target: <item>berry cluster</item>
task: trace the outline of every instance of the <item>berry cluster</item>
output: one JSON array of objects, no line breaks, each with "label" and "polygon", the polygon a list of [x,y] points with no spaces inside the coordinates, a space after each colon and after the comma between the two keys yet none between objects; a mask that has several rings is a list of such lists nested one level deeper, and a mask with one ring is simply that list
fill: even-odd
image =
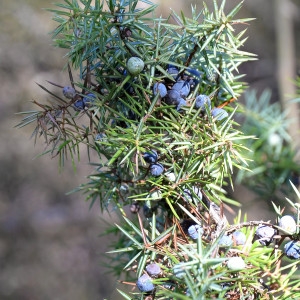
[{"label": "berry cluster", "polygon": [[[252,242],[258,241],[263,246],[268,246],[273,242],[275,242],[283,237],[290,237],[292,240],[286,243],[283,248],[283,252],[289,259],[300,259],[300,244],[297,233],[297,225],[294,218],[289,215],[283,215],[278,221],[278,226],[263,222],[254,221],[246,223],[242,226],[257,226]],[[246,238],[244,231],[234,229],[241,227],[240,225],[234,226],[228,228],[224,233],[216,239],[220,255],[226,258],[224,264],[230,272],[232,272],[234,278],[236,273],[241,272],[247,269],[250,269],[254,266],[249,262],[245,262],[246,256],[243,255],[243,247],[246,247],[246,244],[251,244],[251,240]],[[159,276],[162,278],[169,275],[165,272],[155,263],[146,267],[147,274],[142,275],[138,280],[137,285],[141,292],[148,294],[153,294],[156,285],[151,279]],[[209,240],[208,227],[196,223],[192,220],[187,219],[181,223],[182,228],[193,242],[200,238],[204,241]],[[178,279],[184,279],[189,269],[188,263],[180,262],[172,266],[172,274]],[[239,295],[239,291],[233,288],[233,283],[228,282],[223,286],[229,291],[224,295],[228,298]],[[192,201],[192,195],[197,194],[203,196],[198,188],[194,187],[191,191],[185,190],[185,195],[188,196],[188,201]],[[269,288],[261,279],[258,284],[261,284],[262,289]],[[172,290],[175,286],[171,283],[168,288]],[[185,295],[189,295],[188,289]],[[284,235],[279,235],[281,231]],[[209,242],[214,243],[214,239]]]},{"label": "berry cluster", "polygon": [[181,75],[179,69],[172,65],[168,65],[166,70],[168,74],[172,77],[175,82],[171,81],[167,79],[163,82],[156,82],[153,87],[153,92],[154,96],[158,95],[159,98],[165,101],[166,104],[175,106],[178,112],[182,112],[182,108],[185,106],[190,105],[194,102],[194,108],[199,109],[202,115],[211,110],[212,117],[219,121],[220,121],[228,117],[227,111],[222,108],[216,107],[212,109],[212,105],[210,97],[206,95],[202,94],[197,96],[193,102],[192,99],[187,100],[188,96],[192,93],[199,82],[200,78],[201,80],[202,73],[197,70],[188,67],[187,71]]},{"label": "berry cluster", "polygon": [[152,281],[152,278],[155,278],[159,276],[162,272],[161,268],[160,267],[157,263],[152,263],[146,266],[146,273],[139,277],[136,283],[137,286],[141,292],[152,292],[155,288],[155,287]]},{"label": "berry cluster", "polygon": [[64,96],[69,99],[74,100],[75,100],[73,105],[76,111],[77,110],[83,110],[86,108],[90,107],[94,104],[96,97],[97,96],[93,93],[89,93],[85,95],[82,97],[78,95],[73,87],[69,86],[65,86],[62,91]]},{"label": "berry cluster", "polygon": [[295,220],[293,216],[289,215],[285,215],[280,218],[278,222],[278,226],[276,227],[270,224],[261,224],[257,227],[253,241],[258,240],[261,245],[265,246],[269,246],[272,242],[276,242],[276,238],[283,236],[283,237],[287,237],[291,238],[291,241],[287,242],[284,247],[283,251],[288,258],[295,259],[300,259],[300,246],[298,240],[299,239],[297,231],[297,225]]},{"label": "berry cluster", "polygon": [[153,150],[149,152],[145,152],[143,155],[144,160],[148,163],[150,164],[149,168],[151,175],[156,176],[156,177],[161,175],[163,173],[164,169],[163,165],[157,162],[158,160],[158,155],[156,151],[154,150]]}]

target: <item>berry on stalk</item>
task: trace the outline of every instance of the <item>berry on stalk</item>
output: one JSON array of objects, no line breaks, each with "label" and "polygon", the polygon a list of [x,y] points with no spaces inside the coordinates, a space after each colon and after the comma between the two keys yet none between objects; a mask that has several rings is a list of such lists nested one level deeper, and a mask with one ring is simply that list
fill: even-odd
[{"label": "berry on stalk", "polygon": [[204,95],[198,95],[195,100],[195,108],[198,109],[203,113],[205,113],[206,107],[207,106],[210,111],[211,107],[211,101],[209,97],[210,96]]},{"label": "berry on stalk", "polygon": [[149,275],[154,277],[159,275],[162,272],[160,266],[156,263],[152,263],[146,266],[146,270]]},{"label": "berry on stalk", "polygon": [[96,98],[95,94],[91,93],[87,94],[83,99],[83,102],[85,106],[89,106],[90,105],[94,102]]},{"label": "berry on stalk", "polygon": [[80,100],[77,100],[74,104],[75,109],[78,110],[84,110],[85,106],[85,105],[82,99],[78,99]]},{"label": "berry on stalk", "polygon": [[235,245],[244,245],[246,242],[246,237],[244,233],[240,231],[236,231],[232,234],[233,238],[233,239],[235,243]]},{"label": "berry on stalk", "polygon": [[203,229],[200,225],[196,224],[195,225],[191,225],[188,229],[189,236],[194,240],[198,239],[199,235],[202,236],[203,234]]},{"label": "berry on stalk", "polygon": [[276,232],[275,229],[269,226],[265,225],[259,225],[257,229],[256,230],[254,239],[259,241],[261,245],[266,246],[267,246],[271,243]]},{"label": "berry on stalk", "polygon": [[284,247],[284,252],[288,258],[293,259],[299,259],[300,257],[300,246],[298,241],[289,241]]},{"label": "berry on stalk", "polygon": [[153,291],[155,287],[150,276],[148,274],[144,274],[140,277],[139,277],[136,283],[137,286],[141,292],[149,292]]},{"label": "berry on stalk", "polygon": [[65,86],[63,89],[63,94],[66,98],[71,99],[76,95],[76,92],[74,88],[70,86]]},{"label": "berry on stalk", "polygon": [[143,155],[144,160],[148,163],[156,163],[158,159],[158,155],[156,151],[154,150],[149,151],[151,152],[145,152]]},{"label": "berry on stalk", "polygon": [[153,87],[153,91],[154,95],[157,95],[159,92],[160,97],[162,98],[166,96],[167,94],[167,90],[166,86],[162,83],[155,83]]},{"label": "berry on stalk", "polygon": [[151,164],[150,169],[150,173],[154,176],[159,176],[163,173],[164,169],[164,167],[159,163],[153,163],[155,164]]},{"label": "berry on stalk", "polygon": [[233,243],[233,241],[231,237],[226,235],[223,235],[219,241],[218,244],[222,247],[231,247]]},{"label": "berry on stalk", "polygon": [[135,75],[139,74],[144,68],[144,64],[143,60],[137,57],[131,57],[127,62],[127,69],[130,74]]}]

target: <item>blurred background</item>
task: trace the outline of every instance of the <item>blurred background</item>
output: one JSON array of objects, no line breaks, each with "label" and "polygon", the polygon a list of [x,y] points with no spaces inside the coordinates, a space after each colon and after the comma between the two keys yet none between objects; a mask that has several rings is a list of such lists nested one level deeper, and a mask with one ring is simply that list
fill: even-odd
[{"label": "blurred background", "polygon": [[[104,253],[108,250],[109,242],[101,235],[106,227],[104,220],[114,221],[112,217],[101,213],[97,204],[91,209],[80,193],[65,195],[85,180],[85,176],[92,172],[92,167],[88,165],[84,151],[76,173],[69,164],[59,173],[57,160],[49,156],[35,157],[45,150],[41,140],[34,146],[30,136],[32,128],[15,129],[14,127],[21,119],[17,112],[33,109],[32,100],[46,100],[47,96],[35,83],[46,84],[46,79],[64,85],[69,84],[67,72],[63,71],[65,63],[63,50],[54,48],[49,33],[57,25],[51,20],[52,15],[43,8],[55,8],[50,0],[30,0],[14,1],[0,0],[0,74],[1,86],[0,103],[1,141],[0,160],[0,299],[24,300],[47,299],[67,300],[98,299],[121,299],[114,290],[119,285],[116,279],[106,273]],[[243,50],[256,53],[260,60],[242,65],[240,72],[247,74],[245,78],[251,89],[257,90],[259,95],[266,87],[272,91],[271,102],[280,102],[284,108],[287,100],[294,97],[296,90],[292,81],[300,72],[300,0],[245,0],[239,17],[255,17],[248,30],[249,37]],[[266,219],[269,207],[261,202],[257,205],[253,205],[254,194],[240,185],[233,195],[243,203],[250,219]],[[190,4],[196,4],[200,10],[203,1],[177,0],[162,0],[157,13],[167,17],[171,7],[177,11],[182,10],[189,14]],[[290,130],[290,134],[297,143],[299,127],[297,102],[289,112],[296,121]],[[240,1],[235,0],[227,1],[228,10]]]}]

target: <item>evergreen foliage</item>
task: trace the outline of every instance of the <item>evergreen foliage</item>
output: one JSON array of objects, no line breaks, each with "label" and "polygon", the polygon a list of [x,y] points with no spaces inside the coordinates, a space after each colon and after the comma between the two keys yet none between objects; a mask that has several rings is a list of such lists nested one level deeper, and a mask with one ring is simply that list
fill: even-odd
[{"label": "evergreen foliage", "polygon": [[[265,90],[258,98],[255,91],[248,91],[245,95],[245,106],[240,105],[243,112],[241,116],[243,119],[241,131],[246,134],[255,136],[257,138],[245,140],[245,147],[252,149],[247,154],[249,168],[251,172],[240,170],[237,175],[237,184],[242,183],[249,187],[252,191],[256,192],[259,198],[262,198],[271,205],[271,200],[284,205],[284,196],[294,197],[294,193],[289,181],[290,179],[297,187],[299,184],[299,163],[297,157],[297,153],[298,149],[295,149],[294,144],[288,132],[288,127],[293,125],[293,120],[288,119],[286,111],[282,111],[279,102],[271,103],[271,91]],[[295,99],[290,102],[299,100]]]},{"label": "evergreen foliage", "polygon": [[[58,88],[57,94],[40,85],[49,94],[48,103],[33,101],[39,110],[26,112],[18,127],[35,124],[33,135],[35,139],[43,137],[48,147],[46,153],[59,157],[60,167],[69,156],[75,166],[82,145],[86,145],[88,152],[94,151],[98,156],[98,162],[93,162],[96,171],[77,189],[83,192],[92,205],[99,200],[101,209],[116,210],[122,218],[110,231],[119,231],[119,237],[111,252],[112,267],[117,274],[127,274],[126,283],[136,286],[132,293],[118,291],[126,299],[285,299],[298,298],[300,280],[293,276],[297,269],[298,260],[282,265],[284,239],[299,240],[299,226],[294,233],[281,230],[277,225],[261,221],[247,221],[239,215],[234,225],[228,224],[225,214],[230,205],[239,205],[238,201],[228,198],[224,189],[227,184],[233,186],[233,169],[247,171],[249,167],[247,141],[256,142],[250,128],[246,136],[233,119],[237,109],[235,103],[246,86],[237,70],[241,63],[255,59],[255,55],[243,51],[245,27],[250,20],[235,18],[243,3],[238,4],[232,11],[225,13],[226,1],[213,1],[213,12],[204,4],[200,11],[193,6],[190,18],[172,11],[168,19],[155,17],[155,6],[149,0],[95,0],[93,6],[91,0],[66,0],[51,10],[58,25],[52,34],[56,46],[65,48],[70,82],[69,88],[48,82]],[[276,232],[264,247],[260,238],[255,241],[255,230],[261,224]],[[231,234],[239,229],[247,239],[240,243]],[[296,220],[299,225],[299,206],[288,200],[291,209],[297,216]],[[275,212],[281,217],[283,210],[274,204]],[[73,70],[79,73],[79,82],[73,80]]]}]

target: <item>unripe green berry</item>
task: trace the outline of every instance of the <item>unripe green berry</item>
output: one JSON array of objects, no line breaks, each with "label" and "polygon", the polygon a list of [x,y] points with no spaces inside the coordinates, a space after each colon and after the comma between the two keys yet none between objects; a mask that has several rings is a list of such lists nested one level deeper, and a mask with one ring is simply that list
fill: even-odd
[{"label": "unripe green berry", "polygon": [[144,68],[144,61],[137,57],[131,57],[127,62],[127,69],[130,74],[135,75],[139,74]]}]

